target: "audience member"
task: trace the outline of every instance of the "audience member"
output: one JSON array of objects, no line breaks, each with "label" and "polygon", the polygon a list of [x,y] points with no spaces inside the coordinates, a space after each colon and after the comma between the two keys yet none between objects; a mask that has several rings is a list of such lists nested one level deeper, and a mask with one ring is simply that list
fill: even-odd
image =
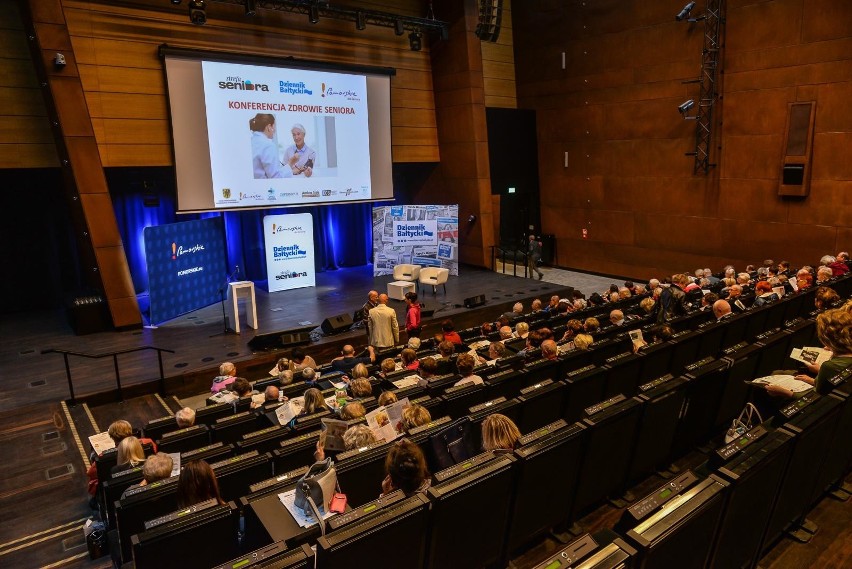
[{"label": "audience member", "polygon": [[219,376],[214,378],[211,388],[211,393],[217,393],[228,388],[236,379],[236,366],[230,362],[223,362],[219,368]]},{"label": "audience member", "polygon": [[512,338],[513,334],[512,330],[510,326],[502,326],[499,330],[501,340],[507,340]]},{"label": "audience member", "polygon": [[515,326],[515,337],[525,339],[529,336],[529,324],[526,322],[518,322]]},{"label": "audience member", "polygon": [[715,317],[717,321],[721,321],[732,316],[733,314],[731,309],[731,305],[726,300],[722,299],[716,301],[713,305],[712,309]]},{"label": "audience member", "polygon": [[301,371],[302,378],[306,384],[313,385],[317,378],[317,373],[315,368],[311,367],[304,367]]},{"label": "audience member", "polygon": [[145,460],[142,470],[143,478],[138,484],[131,485],[122,495],[120,499],[124,499],[129,490],[147,485],[162,480],[170,478],[173,468],[173,459],[169,454],[160,452],[152,455]]},{"label": "audience member", "polygon": [[824,286],[820,286],[816,291],[814,300],[815,306],[818,310],[824,310],[832,306],[840,301],[840,297],[834,289]]},{"label": "audience member", "polygon": [[454,384],[457,386],[466,383],[481,384],[485,383],[480,376],[473,374],[473,369],[475,366],[475,358],[469,353],[462,353],[457,358],[456,363],[459,375],[463,378]]},{"label": "audience member", "polygon": [[195,425],[195,418],[196,414],[194,410],[188,407],[184,407],[175,414],[176,423],[179,429],[187,428]]},{"label": "audience member", "polygon": [[352,397],[358,399],[372,396],[372,385],[368,379],[359,378],[354,380],[349,383],[349,391]]},{"label": "audience member", "polygon": [[416,352],[412,349],[407,348],[403,349],[400,355],[401,362],[404,368],[408,370],[416,370],[419,368],[420,362],[418,361]]},{"label": "audience member", "polygon": [[593,343],[593,336],[586,334],[579,334],[573,338],[573,342],[574,348],[583,351],[589,350]]},{"label": "audience member", "polygon": [[541,347],[541,354],[543,359],[550,360],[555,360],[558,355],[558,350],[557,343],[553,339],[549,339],[542,342]]},{"label": "audience member", "polygon": [[325,411],[329,411],[329,407],[326,403],[322,393],[318,388],[309,388],[304,393],[304,406],[301,413],[303,415],[309,415]]},{"label": "audience member", "polygon": [[407,431],[419,426],[425,425],[431,422],[432,420],[429,410],[421,405],[415,403],[404,409],[402,415],[403,428]]},{"label": "audience member", "polygon": [[460,345],[464,343],[463,342],[459,334],[455,331],[453,322],[449,319],[442,321],[442,328],[444,341],[448,341],[456,345]]},{"label": "audience member", "polygon": [[117,464],[111,468],[111,475],[140,466],[145,462],[145,456],[141,442],[134,436],[128,436],[121,440],[117,449]]},{"label": "audience member", "polygon": [[521,434],[514,422],[506,416],[498,413],[489,415],[483,420],[481,429],[482,433],[482,442],[483,450],[488,451],[500,450],[507,451],[512,451],[517,447]]},{"label": "audience member", "polygon": [[767,281],[760,281],[755,284],[755,292],[756,296],[753,305],[758,307],[778,300],[779,296],[774,292],[773,292],[771,284]]},{"label": "audience member", "polygon": [[375,351],[372,345],[367,347],[369,356],[363,357],[356,357],[354,347],[349,344],[342,346],[341,355],[333,359],[331,363],[332,370],[349,374],[355,365],[362,364],[368,365],[375,362]]},{"label": "audience member", "polygon": [[218,504],[225,505],[221,497],[216,476],[209,464],[203,460],[193,460],[183,466],[179,476],[177,487],[177,502],[179,508],[184,508],[212,499],[216,500]]},{"label": "audience member", "polygon": [[[249,396],[252,392],[252,387],[250,383],[246,378],[239,377],[232,383],[231,391],[234,392],[237,397],[240,398]],[[292,382],[292,376],[291,379]]]},{"label": "audience member", "polygon": [[389,405],[398,401],[397,395],[391,391],[383,391],[380,395],[378,399],[378,406],[385,406]]},{"label": "audience member", "polygon": [[429,487],[431,480],[423,453],[419,446],[405,439],[401,439],[391,446],[385,462],[386,476],[381,485],[383,496],[399,489],[407,496],[425,492]]},{"label": "audience member", "polygon": [[357,401],[349,401],[340,409],[339,414],[341,420],[351,420],[363,418],[366,414],[366,411],[363,405]]},{"label": "audience member", "polygon": [[421,378],[426,379],[437,375],[438,371],[438,362],[436,358],[432,357],[427,357],[420,360],[420,365],[418,371]]}]

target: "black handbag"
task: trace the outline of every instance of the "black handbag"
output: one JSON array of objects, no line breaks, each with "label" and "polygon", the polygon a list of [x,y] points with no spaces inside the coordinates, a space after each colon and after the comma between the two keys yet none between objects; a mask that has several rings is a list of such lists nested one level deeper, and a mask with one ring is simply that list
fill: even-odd
[{"label": "black handbag", "polygon": [[319,524],[322,535],[325,535],[325,523],[319,511],[320,505],[325,513],[329,510],[329,506],[336,491],[339,491],[336,470],[331,458],[327,458],[323,461],[314,463],[307,472],[296,483],[294,502],[296,507],[301,508],[307,516],[313,515]]},{"label": "black handbag", "polygon": [[444,429],[430,436],[430,443],[438,470],[448,468],[477,454],[474,432],[474,426],[468,417],[464,417],[452,422]]}]

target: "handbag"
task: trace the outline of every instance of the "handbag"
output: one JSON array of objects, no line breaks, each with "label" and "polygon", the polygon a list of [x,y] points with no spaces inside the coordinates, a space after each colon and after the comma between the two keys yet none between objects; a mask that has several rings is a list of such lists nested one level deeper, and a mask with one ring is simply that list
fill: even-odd
[{"label": "handbag", "polygon": [[439,469],[448,468],[477,454],[476,444],[473,439],[474,431],[473,424],[467,416],[453,422],[445,428],[429,437],[430,443],[435,461]]},{"label": "handbag", "polygon": [[736,439],[763,422],[763,420],[757,408],[751,403],[748,402],[737,418],[733,420],[731,426],[727,431],[725,437],[725,444],[729,443]]},{"label": "handbag", "polygon": [[294,503],[296,507],[301,508],[306,516],[314,516],[319,523],[322,535],[325,535],[325,525],[322,515],[318,512],[320,505],[325,513],[329,510],[329,506],[336,491],[339,492],[336,470],[332,458],[327,458],[323,461],[314,463],[307,472],[296,483]]}]

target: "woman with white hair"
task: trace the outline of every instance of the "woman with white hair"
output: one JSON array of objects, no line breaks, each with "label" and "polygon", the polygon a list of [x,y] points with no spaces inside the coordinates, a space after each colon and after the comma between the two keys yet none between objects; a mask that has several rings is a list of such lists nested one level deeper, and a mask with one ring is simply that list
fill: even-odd
[{"label": "woman with white hair", "polygon": [[316,152],[305,143],[305,139],[306,131],[303,125],[296,123],[291,127],[291,134],[295,143],[284,150],[284,162],[289,165],[294,176],[298,176],[311,177],[317,159]]}]

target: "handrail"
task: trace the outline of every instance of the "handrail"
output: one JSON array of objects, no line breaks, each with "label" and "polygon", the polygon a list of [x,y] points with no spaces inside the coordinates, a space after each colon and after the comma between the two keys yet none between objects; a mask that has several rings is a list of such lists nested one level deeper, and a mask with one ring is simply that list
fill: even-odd
[{"label": "handrail", "polygon": [[496,272],[496,261],[499,253],[502,265],[502,273],[506,274],[506,253],[511,252],[511,261],[513,265],[513,276],[518,277],[517,271],[518,255],[519,253],[524,261],[524,278],[529,278],[527,273],[528,269],[527,254],[524,250],[517,248],[508,248],[497,245],[491,245],[491,270]]},{"label": "handrail", "polygon": [[159,391],[161,395],[165,395],[165,381],[162,355],[163,351],[174,355],[175,351],[167,349],[150,346],[140,347],[100,354],[96,354],[82,353],[68,350],[52,349],[42,350],[41,354],[59,353],[63,355],[70,395],[70,403],[73,407],[76,404],[69,362],[69,356],[74,356],[92,359],[100,359],[106,357],[113,357],[116,382],[117,400],[123,401],[122,389],[117,355],[148,350],[156,350],[158,359],[159,369]]}]

